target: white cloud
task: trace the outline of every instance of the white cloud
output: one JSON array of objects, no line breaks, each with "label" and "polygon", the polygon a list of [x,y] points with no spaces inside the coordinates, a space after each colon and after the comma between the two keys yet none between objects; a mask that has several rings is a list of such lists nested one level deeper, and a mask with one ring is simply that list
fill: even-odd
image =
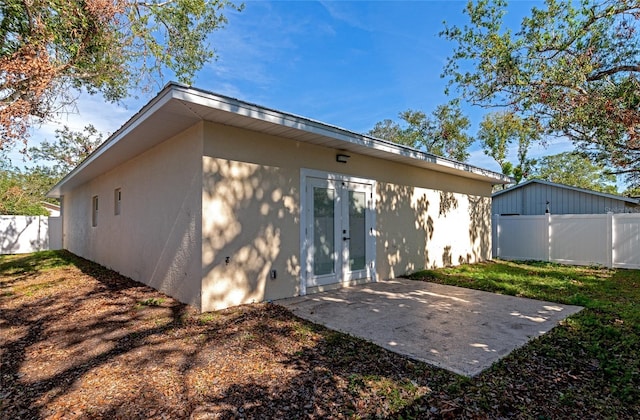
[{"label": "white cloud", "polygon": [[469,164],[485,169],[501,173],[501,169],[495,160],[489,156],[488,156],[480,149],[476,150],[470,151],[470,156],[468,160]]},{"label": "white cloud", "polygon": [[[317,23],[308,18],[292,12],[283,13],[279,4],[267,2],[247,2],[244,12],[228,16],[229,22],[225,28],[209,36],[210,45],[217,51],[218,59],[205,67],[197,79],[197,86],[220,92],[223,85],[228,90],[238,93],[245,91],[252,93],[242,97],[255,96],[257,91],[269,89],[282,75],[277,73],[276,69],[286,65],[296,66],[300,35],[312,30]],[[332,29],[323,26],[321,30],[326,33],[330,33]]]},{"label": "white cloud", "polygon": [[[372,28],[370,23],[366,22],[361,19],[362,16],[354,9],[354,5],[349,2],[325,1],[320,1],[320,3],[333,19],[344,22],[352,27],[366,31],[371,31]],[[357,10],[362,11],[361,7]]]}]

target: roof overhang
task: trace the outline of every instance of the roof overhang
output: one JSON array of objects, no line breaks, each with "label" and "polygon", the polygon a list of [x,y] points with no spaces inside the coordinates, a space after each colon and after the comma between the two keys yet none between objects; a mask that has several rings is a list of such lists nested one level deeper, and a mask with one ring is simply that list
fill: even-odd
[{"label": "roof overhang", "polygon": [[499,173],[441,157],[383,140],[356,133],[310,119],[278,111],[217,94],[186,86],[170,83],[163,90],[111,136],[83,162],[74,169],[48,192],[48,197],[59,197],[76,187],[157,145],[201,121],[209,121],[344,151],[378,158],[496,184],[512,183],[512,179]]}]

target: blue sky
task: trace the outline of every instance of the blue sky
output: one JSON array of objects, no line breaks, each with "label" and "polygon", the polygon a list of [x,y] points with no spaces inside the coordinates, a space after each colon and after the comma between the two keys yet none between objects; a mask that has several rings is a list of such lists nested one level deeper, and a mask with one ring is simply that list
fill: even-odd
[{"label": "blue sky", "polygon": [[[358,132],[367,132],[378,121],[388,118],[395,119],[400,111],[409,109],[422,110],[429,114],[438,105],[449,101],[444,92],[446,81],[440,78],[441,71],[454,46],[437,35],[444,28],[443,23],[464,25],[466,16],[462,14],[466,1],[245,1],[245,11],[227,13],[229,22],[226,28],[212,35],[209,40],[218,54],[218,60],[210,63],[197,75],[194,86],[268,107],[311,118]],[[154,92],[117,105],[107,104],[98,96],[81,96],[75,112],[62,117],[56,124],[49,124],[33,131],[33,144],[43,138],[53,139],[54,130],[65,124],[78,130],[91,121],[102,132],[112,133],[152,97]],[[508,10],[508,21],[516,27],[533,5],[542,5],[542,1],[512,1]],[[498,166],[475,145],[469,163],[498,171]],[[553,154],[571,147],[565,142],[557,142],[545,149],[537,148],[532,151],[533,155]],[[470,134],[474,135],[485,110],[464,107],[473,124]]]}]

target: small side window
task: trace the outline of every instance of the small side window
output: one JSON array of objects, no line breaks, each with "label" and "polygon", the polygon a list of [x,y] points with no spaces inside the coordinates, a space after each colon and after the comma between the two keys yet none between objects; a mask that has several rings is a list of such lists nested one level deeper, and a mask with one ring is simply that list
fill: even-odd
[{"label": "small side window", "polygon": [[97,226],[98,218],[98,196],[94,196],[92,199],[92,226],[95,227]]},{"label": "small side window", "polygon": [[121,211],[121,198],[122,200],[121,193],[121,188],[117,188],[114,192],[114,214],[116,215],[120,215]]}]

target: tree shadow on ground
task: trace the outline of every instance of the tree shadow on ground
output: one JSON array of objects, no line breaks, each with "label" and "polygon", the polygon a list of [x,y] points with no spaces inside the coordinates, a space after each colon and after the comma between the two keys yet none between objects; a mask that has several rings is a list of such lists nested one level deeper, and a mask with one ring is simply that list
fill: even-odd
[{"label": "tree shadow on ground", "polygon": [[[24,257],[22,271],[0,259],[0,282],[10,284],[0,297],[0,411],[5,418],[214,418],[296,418],[359,417],[418,418],[577,417],[587,412],[596,417],[634,418],[639,414],[636,379],[616,380],[618,364],[631,363],[637,348],[637,335],[630,335],[629,318],[618,319],[594,310],[583,311],[579,317],[515,352],[475,378],[467,379],[408,359],[358,339],[303,321],[278,305],[260,304],[201,314],[156,291],[89,262],[64,253],[56,255],[68,264],[49,262],[58,268],[44,270],[33,257]],[[605,350],[621,347],[620,354]]]},{"label": "tree shadow on ground", "polygon": [[[2,335],[1,342],[0,410],[9,418],[85,417],[138,418],[160,416],[175,418],[224,417],[321,417],[390,415],[395,408],[415,399],[438,383],[454,380],[455,376],[437,369],[433,370],[370,344],[298,319],[279,305],[261,304],[202,314],[156,291],[83,259],[63,252],[54,255],[61,260],[51,263],[56,269],[40,269],[37,259],[28,256],[13,265],[11,271],[3,261],[2,281],[11,284],[5,289],[11,292],[0,297]],[[405,390],[399,398],[396,389]]]}]

